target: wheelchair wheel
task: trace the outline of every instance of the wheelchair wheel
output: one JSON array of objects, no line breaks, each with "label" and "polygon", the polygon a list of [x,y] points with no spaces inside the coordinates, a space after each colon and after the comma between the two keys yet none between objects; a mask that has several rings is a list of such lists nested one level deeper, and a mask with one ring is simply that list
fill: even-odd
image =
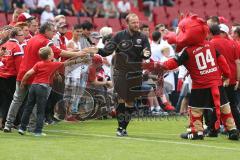
[{"label": "wheelchair wheel", "polygon": [[[91,117],[91,115],[94,109],[94,100],[92,96],[88,91],[84,90],[83,94],[80,98],[79,96],[79,101],[77,107],[78,105],[78,113],[76,114],[75,115],[76,118],[80,120],[85,120]],[[69,115],[73,114],[71,111],[72,105],[69,99],[65,99],[60,101],[55,105],[54,110],[54,118],[58,120],[63,120]]]},{"label": "wheelchair wheel", "polygon": [[105,97],[104,96],[99,94],[100,95],[94,95],[94,108],[91,114],[91,118],[98,118],[102,117],[107,110]]},{"label": "wheelchair wheel", "polygon": [[94,101],[93,97],[89,92],[85,90],[83,94],[84,95],[80,97],[80,101],[78,107],[79,115],[78,115],[80,119],[84,120],[90,118],[94,109]]}]

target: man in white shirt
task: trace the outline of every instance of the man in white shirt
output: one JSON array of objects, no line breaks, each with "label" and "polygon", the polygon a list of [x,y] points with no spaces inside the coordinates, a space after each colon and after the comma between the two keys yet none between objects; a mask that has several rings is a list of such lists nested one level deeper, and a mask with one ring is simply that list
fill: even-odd
[{"label": "man in white shirt", "polygon": [[39,10],[43,11],[45,6],[48,5],[50,6],[50,10],[53,12],[56,12],[56,6],[54,0],[39,0],[37,6]]},{"label": "man in white shirt", "polygon": [[161,39],[161,33],[157,31],[154,31],[152,34],[152,42],[150,46],[151,46],[151,54],[152,52],[151,59],[153,59],[155,61],[160,61],[162,57],[161,51],[161,47],[159,43]]},{"label": "man in white shirt", "polygon": [[129,2],[126,0],[122,0],[118,2],[117,5],[118,10],[120,14],[120,18],[125,18],[129,13],[131,9],[130,2]]},{"label": "man in white shirt", "polygon": [[46,5],[45,8],[46,9],[42,12],[40,22],[41,25],[48,21],[49,21],[53,22],[54,20],[54,15],[52,11],[51,10],[49,5]]},{"label": "man in white shirt", "polygon": [[25,5],[32,11],[36,10],[37,6],[37,0],[24,0]]}]

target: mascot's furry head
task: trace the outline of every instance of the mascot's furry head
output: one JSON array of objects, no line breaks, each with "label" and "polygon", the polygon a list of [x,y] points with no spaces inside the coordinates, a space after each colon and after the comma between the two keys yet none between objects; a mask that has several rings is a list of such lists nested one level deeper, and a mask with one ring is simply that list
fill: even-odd
[{"label": "mascot's furry head", "polygon": [[196,15],[192,15],[188,14],[186,16],[182,16],[180,19],[178,26],[178,33],[176,34],[172,32],[167,33],[164,37],[170,44],[176,44],[176,51],[179,52],[185,47],[200,44],[205,40],[209,31],[209,29],[206,22],[201,18]]}]

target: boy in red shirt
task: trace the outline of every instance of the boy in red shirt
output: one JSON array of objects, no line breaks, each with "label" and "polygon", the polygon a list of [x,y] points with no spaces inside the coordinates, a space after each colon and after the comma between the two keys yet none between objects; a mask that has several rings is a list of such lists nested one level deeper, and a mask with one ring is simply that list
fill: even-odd
[{"label": "boy in red shirt", "polygon": [[97,54],[96,53],[92,59],[92,65],[89,66],[88,83],[89,88],[91,86],[96,86],[94,87],[101,86],[105,86],[111,88],[112,86],[112,81],[106,81],[106,79],[104,77],[104,70],[102,70],[103,60],[101,56]]},{"label": "boy in red shirt", "polygon": [[42,47],[39,51],[39,55],[42,60],[42,61],[37,62],[24,76],[21,82],[20,88],[27,84],[28,79],[33,75],[35,75],[31,86],[29,90],[29,93],[27,101],[24,112],[22,116],[21,122],[19,130],[18,129],[19,134],[23,135],[29,122],[29,119],[35,104],[37,105],[37,120],[36,127],[34,132],[36,137],[37,136],[43,136],[47,134],[42,133],[42,131],[44,120],[45,107],[47,102],[47,100],[51,90],[50,83],[51,78],[50,78],[54,73],[55,71],[64,65],[70,65],[74,63],[80,62],[81,61],[74,60],[63,62],[65,63],[59,62],[52,62],[53,58],[54,58],[54,54],[51,48],[49,47]]}]

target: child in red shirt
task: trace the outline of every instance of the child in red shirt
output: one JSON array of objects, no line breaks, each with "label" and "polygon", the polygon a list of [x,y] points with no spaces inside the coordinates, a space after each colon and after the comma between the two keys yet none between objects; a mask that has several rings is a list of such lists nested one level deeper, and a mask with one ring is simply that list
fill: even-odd
[{"label": "child in red shirt", "polygon": [[37,118],[36,127],[34,131],[35,136],[43,136],[47,134],[42,133],[42,131],[44,120],[44,116],[46,104],[51,90],[50,83],[51,78],[50,78],[54,73],[55,71],[64,65],[70,65],[74,63],[81,62],[81,61],[74,60],[63,62],[65,63],[59,62],[52,62],[53,58],[54,58],[54,54],[51,48],[49,47],[42,47],[39,51],[39,55],[42,60],[42,61],[36,63],[24,76],[21,83],[20,87],[24,87],[24,86],[27,82],[28,79],[34,74],[34,78],[31,86],[29,90],[29,93],[26,105],[23,113],[19,130],[18,129],[19,134],[23,135],[29,122],[29,119],[35,104],[37,105]]}]

